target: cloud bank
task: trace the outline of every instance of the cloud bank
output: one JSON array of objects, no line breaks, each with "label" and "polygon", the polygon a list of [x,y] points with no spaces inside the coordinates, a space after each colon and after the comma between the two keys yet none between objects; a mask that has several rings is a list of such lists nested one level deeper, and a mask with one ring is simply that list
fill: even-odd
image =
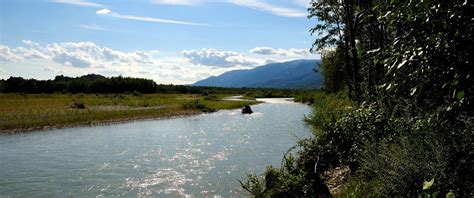
[{"label": "cloud bank", "polygon": [[[250,54],[233,51],[222,51],[210,48],[184,50],[174,57],[162,57],[157,50],[141,51],[123,51],[97,45],[93,42],[71,42],[42,44],[28,40],[23,40],[23,45],[13,48],[0,44],[0,63],[4,66],[1,79],[6,77],[8,72],[16,71],[11,75],[22,75],[17,71],[38,71],[44,74],[37,74],[42,78],[47,74],[47,76],[63,74],[64,75],[75,76],[93,73],[109,76],[114,76],[118,75],[147,78],[152,79],[159,83],[188,84],[214,75],[218,75],[227,71],[239,69],[247,69],[270,63],[309,57],[305,50],[291,49],[287,50],[264,47],[259,47],[252,49]],[[36,76],[24,76],[28,77],[38,77]]]},{"label": "cloud bank", "polygon": [[262,55],[275,55],[279,56],[296,57],[304,57],[311,56],[309,49],[297,49],[293,48],[288,50],[282,49],[277,49],[270,47],[257,47],[255,48],[250,50],[251,53]]},{"label": "cloud bank", "polygon": [[0,45],[0,61],[14,61],[14,62],[22,60],[19,56],[12,52],[12,51],[8,46]]},{"label": "cloud bank", "polygon": [[192,63],[196,65],[210,66],[223,67],[248,66],[255,66],[264,64],[265,60],[256,59],[251,57],[246,56],[240,53],[232,51],[219,51],[215,49],[201,49],[199,50],[186,50],[182,51],[182,55],[188,59]]}]

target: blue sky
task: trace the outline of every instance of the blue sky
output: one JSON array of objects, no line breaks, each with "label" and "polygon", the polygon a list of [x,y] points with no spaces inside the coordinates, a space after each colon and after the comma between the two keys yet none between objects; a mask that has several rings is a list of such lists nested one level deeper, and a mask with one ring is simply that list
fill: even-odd
[{"label": "blue sky", "polygon": [[11,76],[22,76],[28,78],[48,79],[60,74],[74,76],[92,73],[97,73],[108,76],[120,75],[154,79],[158,83],[186,84],[231,70],[251,68],[267,63],[298,59],[314,59],[320,56],[307,52],[314,38],[308,32],[315,21],[306,18],[306,7],[310,0],[110,0],[106,1],[92,0],[1,0],[0,8],[0,78],[7,78]]}]

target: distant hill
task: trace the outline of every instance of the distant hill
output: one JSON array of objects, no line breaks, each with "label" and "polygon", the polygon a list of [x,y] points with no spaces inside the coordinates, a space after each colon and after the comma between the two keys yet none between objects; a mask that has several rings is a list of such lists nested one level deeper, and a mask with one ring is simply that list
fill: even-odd
[{"label": "distant hill", "polygon": [[213,76],[197,82],[192,85],[197,86],[229,87],[236,88],[246,87],[251,88],[318,88],[323,85],[323,78],[320,72],[316,73],[314,69],[320,62],[320,60],[295,60],[287,62],[267,64],[250,70],[236,70],[227,72],[217,76]]}]

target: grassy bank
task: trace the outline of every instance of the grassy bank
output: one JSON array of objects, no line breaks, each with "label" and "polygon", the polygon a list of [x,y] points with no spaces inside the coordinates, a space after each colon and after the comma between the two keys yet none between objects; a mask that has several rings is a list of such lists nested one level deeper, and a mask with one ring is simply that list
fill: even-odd
[{"label": "grassy bank", "polygon": [[208,96],[189,94],[142,94],[136,93],[134,94],[0,94],[0,132],[18,132],[83,125],[125,121],[129,120],[149,118],[160,118],[216,111],[222,109],[233,109],[242,107],[257,102],[233,101],[220,100],[227,95],[212,95]]}]

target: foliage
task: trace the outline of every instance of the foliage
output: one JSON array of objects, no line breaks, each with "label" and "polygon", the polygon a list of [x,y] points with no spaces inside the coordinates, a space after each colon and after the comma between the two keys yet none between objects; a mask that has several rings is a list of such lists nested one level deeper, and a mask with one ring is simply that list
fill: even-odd
[{"label": "foliage", "polygon": [[321,134],[319,132],[326,130],[344,114],[344,112],[348,112],[351,108],[352,104],[348,99],[346,94],[344,92],[340,92],[335,94],[327,94],[323,92],[316,92],[313,94],[308,96],[310,101],[313,101],[312,104],[314,110],[310,116],[306,117],[305,121],[312,125],[317,135]]},{"label": "foliage", "polygon": [[205,96],[204,99],[205,100],[218,100],[219,98],[219,97],[215,95],[203,95]]},{"label": "foliage", "polygon": [[308,91],[302,90],[293,90],[289,89],[285,90],[286,89],[281,90],[275,89],[253,89],[255,90],[250,90],[245,93],[245,96],[248,98],[277,98],[288,97],[292,97],[299,94],[307,92]]},{"label": "foliage", "polygon": [[345,81],[346,75],[344,71],[343,56],[340,50],[329,50],[322,53],[322,61],[321,68],[323,76],[325,80],[324,86],[326,91],[331,92],[337,92],[343,90],[345,85]]},{"label": "foliage", "polygon": [[207,106],[199,100],[197,99],[193,99],[195,100],[191,100],[184,103],[183,106],[184,109],[188,109],[199,110],[203,112],[214,112],[217,110],[213,108],[211,108]]},{"label": "foliage", "polygon": [[113,77],[107,78],[103,76],[92,74],[83,76],[74,78],[63,76],[57,76],[52,80],[46,80],[26,79],[19,77],[11,77],[6,80],[0,80],[0,93],[26,93],[30,94],[49,93],[100,93],[104,94],[113,93],[119,93],[130,94],[136,96],[143,94],[157,93],[180,94],[200,94],[204,96],[211,96],[207,99],[212,99],[213,95],[244,95],[248,98],[265,97],[269,98],[278,97],[293,97],[309,90],[287,89],[255,88],[234,88],[212,87],[206,87],[182,85],[169,85],[157,84],[151,80],[138,78],[118,77]]},{"label": "foliage", "polygon": [[[158,118],[172,116],[185,115],[203,112],[199,109],[184,109],[182,104],[195,100],[201,101],[207,109],[235,109],[257,103],[250,101],[204,100],[204,96],[188,94],[140,94],[138,97],[133,94],[24,94],[0,94],[0,133],[7,132],[39,130],[44,128],[70,126],[95,123],[112,122],[145,118]],[[76,103],[84,105],[85,109],[70,108]],[[225,97],[227,95],[219,95],[219,98]]]},{"label": "foliage", "polygon": [[[474,197],[474,170],[473,91],[473,51],[474,42],[472,12],[472,5],[469,1],[461,0],[446,1],[440,0],[408,1],[395,0],[387,1],[376,0],[356,1],[319,0],[311,2],[310,15],[319,21],[311,31],[320,35],[313,44],[313,49],[335,51],[338,59],[333,59],[334,53],[322,57],[328,91],[333,91],[333,84],[337,77],[331,73],[342,68],[350,102],[345,102],[342,98],[301,96],[301,101],[309,101],[312,97],[313,114],[306,119],[314,128],[315,136],[298,142],[293,173],[283,166],[279,169],[280,175],[302,176],[303,180],[293,180],[299,188],[304,195],[316,196],[325,189],[318,184],[318,178],[325,180],[324,173],[338,166],[350,166],[351,177],[344,191],[335,196],[366,197],[408,197],[442,195],[465,197]],[[290,187],[281,184],[277,189],[266,191],[268,196],[277,196],[279,192],[289,191]],[[429,190],[422,188],[424,181],[436,180]]]},{"label": "foliage", "polygon": [[90,74],[89,75],[73,78],[61,76],[57,76],[54,80],[46,80],[24,79],[20,77],[11,77],[5,81],[5,86],[4,93],[11,93],[20,92],[27,93],[52,93],[56,92],[83,93],[123,93],[127,92],[142,93],[155,93],[157,86],[154,81],[145,79],[122,77],[121,76],[108,78],[102,76]]}]

